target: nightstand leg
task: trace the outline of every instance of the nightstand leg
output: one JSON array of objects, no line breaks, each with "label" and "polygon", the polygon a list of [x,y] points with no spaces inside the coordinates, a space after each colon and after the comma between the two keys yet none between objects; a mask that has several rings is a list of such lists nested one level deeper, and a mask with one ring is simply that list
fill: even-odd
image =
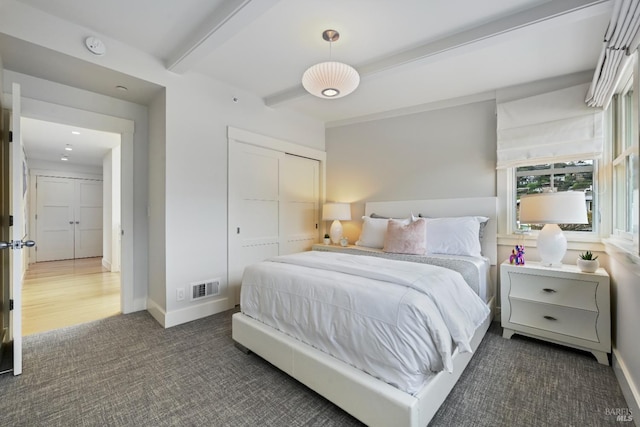
[{"label": "nightstand leg", "polygon": [[515,331],[511,329],[503,328],[503,338],[510,339],[515,332]]},{"label": "nightstand leg", "polygon": [[599,363],[602,364],[609,366],[609,363],[608,354],[604,352],[598,351],[591,351],[592,353],[596,358]]}]

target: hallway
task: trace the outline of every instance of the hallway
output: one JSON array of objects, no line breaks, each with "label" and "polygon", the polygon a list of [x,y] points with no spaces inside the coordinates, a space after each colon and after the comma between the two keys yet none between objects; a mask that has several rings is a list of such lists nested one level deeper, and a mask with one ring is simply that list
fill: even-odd
[{"label": "hallway", "polygon": [[48,331],[112,316],[120,313],[120,273],[111,273],[101,266],[101,257],[70,260],[42,262],[31,264],[25,276],[22,295],[23,325],[23,336]]}]

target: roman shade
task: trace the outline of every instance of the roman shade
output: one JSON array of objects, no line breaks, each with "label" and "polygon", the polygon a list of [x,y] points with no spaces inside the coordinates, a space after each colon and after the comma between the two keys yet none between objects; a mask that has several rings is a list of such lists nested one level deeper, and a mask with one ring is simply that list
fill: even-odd
[{"label": "roman shade", "polygon": [[588,91],[585,101],[589,106],[607,108],[626,68],[640,43],[640,3],[636,0],[615,0],[611,20],[605,33],[603,47],[597,64],[592,83]]},{"label": "roman shade", "polygon": [[578,160],[599,158],[602,154],[604,137],[603,126],[604,114],[601,109],[589,108],[584,101],[589,84],[587,83],[497,105],[497,169],[503,168]]}]

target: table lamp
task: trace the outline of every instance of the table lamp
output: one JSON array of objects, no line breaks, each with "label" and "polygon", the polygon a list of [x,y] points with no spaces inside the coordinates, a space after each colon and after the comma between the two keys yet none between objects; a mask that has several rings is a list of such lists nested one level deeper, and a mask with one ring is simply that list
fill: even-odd
[{"label": "table lamp", "polygon": [[542,265],[547,266],[560,266],[567,249],[567,239],[558,224],[588,224],[585,196],[581,191],[568,191],[566,192],[547,192],[523,195],[520,200],[520,223],[529,224],[545,224],[537,237],[537,246]]},{"label": "table lamp", "polygon": [[333,220],[329,233],[332,243],[338,244],[343,234],[343,227],[339,220],[351,220],[350,204],[346,203],[326,203],[323,207],[323,212],[322,216],[323,220]]}]

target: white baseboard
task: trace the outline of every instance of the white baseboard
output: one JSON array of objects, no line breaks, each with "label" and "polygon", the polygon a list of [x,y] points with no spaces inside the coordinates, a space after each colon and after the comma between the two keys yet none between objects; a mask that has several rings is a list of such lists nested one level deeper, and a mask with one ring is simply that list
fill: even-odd
[{"label": "white baseboard", "polygon": [[614,348],[612,352],[612,366],[628,406],[628,408],[631,412],[634,422],[637,427],[640,427],[640,389],[638,389],[638,384],[635,383],[618,351]]},{"label": "white baseboard", "polygon": [[165,328],[175,326],[202,318],[225,311],[231,308],[230,303],[228,298],[222,298],[199,303],[199,304],[168,312],[163,309],[151,299],[147,299],[147,311]]},{"label": "white baseboard", "polygon": [[196,305],[172,311],[165,314],[165,328],[174,326],[185,323],[202,318],[225,311],[229,309],[229,298],[223,298],[221,299],[216,299],[200,303]]},{"label": "white baseboard", "polygon": [[102,260],[102,266],[108,270],[109,271],[111,271],[111,264],[108,260],[103,257]]},{"label": "white baseboard", "polygon": [[165,327],[165,316],[166,314],[164,310],[154,301],[150,299],[147,299],[147,307],[146,309],[159,324]]}]

